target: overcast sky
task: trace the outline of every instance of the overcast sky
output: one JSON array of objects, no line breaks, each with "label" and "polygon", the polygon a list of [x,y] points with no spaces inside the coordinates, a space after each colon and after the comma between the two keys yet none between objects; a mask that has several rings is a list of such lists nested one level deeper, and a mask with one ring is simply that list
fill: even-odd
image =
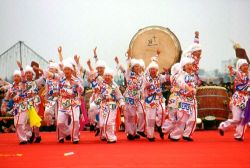
[{"label": "overcast sky", "polygon": [[47,60],[53,58],[57,61],[57,46],[63,45],[63,53],[65,57],[73,56],[76,52],[81,55],[82,61],[86,62],[87,58],[92,57],[92,49],[97,45],[99,57],[106,60],[108,64],[114,64],[112,57],[119,55],[125,60],[124,55],[134,34],[141,28],[152,25],[157,25],[169,28],[178,38],[181,44],[182,49],[185,50],[192,43],[195,29],[200,31],[200,40],[203,47],[203,52],[200,67],[207,70],[221,69],[221,61],[235,57],[234,51],[230,39],[234,40],[240,43],[242,47],[246,49],[250,56],[250,0],[0,0],[0,53],[2,53],[18,41],[23,41]]}]

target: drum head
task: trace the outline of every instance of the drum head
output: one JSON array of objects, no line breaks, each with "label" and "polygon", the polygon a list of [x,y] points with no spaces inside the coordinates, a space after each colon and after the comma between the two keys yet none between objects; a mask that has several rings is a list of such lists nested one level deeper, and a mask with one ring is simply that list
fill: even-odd
[{"label": "drum head", "polygon": [[150,26],[139,30],[134,36],[131,41],[129,47],[133,58],[142,59],[145,61],[146,67],[151,61],[151,57],[156,55],[158,49],[160,51],[159,58],[158,56],[158,61],[160,69],[160,71],[163,71],[163,67],[167,68],[171,68],[172,65],[180,60],[181,54],[181,47],[179,41],[173,32],[172,32],[167,28],[162,27],[158,26]]}]

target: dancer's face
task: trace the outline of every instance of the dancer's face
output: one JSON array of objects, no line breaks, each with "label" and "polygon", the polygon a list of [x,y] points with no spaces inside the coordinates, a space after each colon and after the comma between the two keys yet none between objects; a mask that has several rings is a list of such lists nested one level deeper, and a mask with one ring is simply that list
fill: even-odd
[{"label": "dancer's face", "polygon": [[248,64],[243,64],[240,68],[240,69],[243,73],[247,73],[248,72],[248,68],[249,68]]},{"label": "dancer's face", "polygon": [[154,68],[150,68],[149,70],[150,74],[150,76],[154,78],[155,77],[157,76],[158,69]]},{"label": "dancer's face", "polygon": [[19,83],[21,81],[21,77],[19,75],[15,75],[13,76],[13,80],[15,83]]},{"label": "dancer's face", "polygon": [[113,80],[113,76],[108,74],[105,74],[104,77],[104,81],[109,84],[111,84]]},{"label": "dancer's face", "polygon": [[67,67],[66,67],[63,69],[65,77],[67,78],[71,78],[72,73],[72,69]]},{"label": "dancer's face", "polygon": [[134,65],[132,69],[137,75],[140,73],[140,66],[138,65]]},{"label": "dancer's face", "polygon": [[103,67],[97,67],[96,69],[99,75],[102,76],[103,76],[105,68]]},{"label": "dancer's face", "polygon": [[25,72],[25,74],[26,80],[31,81],[33,78],[33,73],[30,71],[29,71]]},{"label": "dancer's face", "polygon": [[188,73],[192,73],[193,71],[193,64],[191,63],[189,63],[185,65],[183,69],[185,70],[183,71],[186,71]]}]

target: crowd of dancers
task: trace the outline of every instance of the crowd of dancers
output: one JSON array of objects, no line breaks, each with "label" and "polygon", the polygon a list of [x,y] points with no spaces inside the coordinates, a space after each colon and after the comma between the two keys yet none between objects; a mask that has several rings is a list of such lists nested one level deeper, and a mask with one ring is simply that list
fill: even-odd
[{"label": "crowd of dancers", "polygon": [[[38,93],[41,88],[44,88],[45,103],[44,120],[48,125],[56,124],[57,128],[57,138],[59,143],[63,143],[68,140],[75,144],[79,143],[81,110],[81,104],[83,103],[84,77],[87,79],[92,89],[92,94],[89,100],[89,106],[87,118],[92,125],[96,124],[96,135],[100,135],[100,140],[109,143],[115,143],[117,140],[116,133],[116,120],[118,108],[124,116],[125,130],[128,140],[134,140],[142,137],[147,138],[150,142],[155,141],[155,130],[159,133],[160,138],[163,139],[166,134],[170,141],[178,141],[182,139],[186,141],[193,141],[192,136],[196,127],[197,112],[196,91],[201,82],[198,73],[202,50],[199,40],[199,32],[195,32],[195,39],[193,43],[187,51],[183,53],[180,62],[174,64],[171,68],[171,72],[164,67],[164,72],[159,73],[159,66],[157,58],[160,54],[159,50],[153,58],[146,68],[143,59],[135,59],[128,50],[127,65],[126,68],[121,64],[118,57],[115,57],[115,62],[124,76],[126,83],[126,91],[122,94],[118,86],[114,81],[114,71],[109,68],[103,60],[98,59],[96,52],[94,48],[95,68],[93,68],[90,59],[87,62],[88,67],[84,69],[80,62],[80,57],[76,55],[72,58],[63,59],[62,52],[62,47],[58,47],[59,58],[60,62],[58,64],[51,60],[47,69],[43,70],[36,67],[27,66],[23,68],[22,64],[17,60],[18,69],[13,72],[13,84],[8,84],[4,86],[7,91],[1,110],[2,114],[6,113],[7,107],[10,101],[13,103],[13,109],[14,121],[18,138],[20,144],[34,143],[40,143],[42,139],[39,133],[39,124],[32,125],[30,118],[34,112],[37,113],[41,107],[41,98]],[[234,138],[239,141],[243,141],[247,123],[250,117],[247,114],[247,107],[249,80],[248,65],[247,61],[243,59],[238,59],[236,69],[229,65],[230,76],[234,77],[235,92],[230,102],[233,118],[221,123],[218,129],[220,134],[224,136],[224,131],[233,126],[237,126]],[[162,84],[165,82],[171,82],[171,94],[166,104],[162,92]],[[38,79],[34,79],[35,72],[42,74]]]}]

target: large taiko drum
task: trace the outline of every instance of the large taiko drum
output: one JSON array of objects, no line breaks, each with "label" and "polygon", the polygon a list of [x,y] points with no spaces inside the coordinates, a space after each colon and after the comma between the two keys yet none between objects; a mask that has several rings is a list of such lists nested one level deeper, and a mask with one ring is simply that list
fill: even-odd
[{"label": "large taiko drum", "polygon": [[226,89],[227,88],[215,86],[205,86],[203,87],[199,87],[197,90],[196,99],[197,97],[198,114],[198,118],[205,119],[209,116],[213,116],[215,119],[216,120],[226,120],[228,117],[230,111],[229,108],[229,98]]},{"label": "large taiko drum", "polygon": [[150,26],[139,30],[134,36],[131,41],[129,46],[131,53],[132,57],[139,59],[143,59],[145,62],[146,66],[150,63],[151,59],[151,57],[156,55],[158,49],[160,52],[158,59],[160,70],[161,72],[163,69],[163,67],[170,68],[172,65],[180,60],[181,52],[181,47],[179,41],[173,32],[172,32],[167,28],[159,26]]}]

